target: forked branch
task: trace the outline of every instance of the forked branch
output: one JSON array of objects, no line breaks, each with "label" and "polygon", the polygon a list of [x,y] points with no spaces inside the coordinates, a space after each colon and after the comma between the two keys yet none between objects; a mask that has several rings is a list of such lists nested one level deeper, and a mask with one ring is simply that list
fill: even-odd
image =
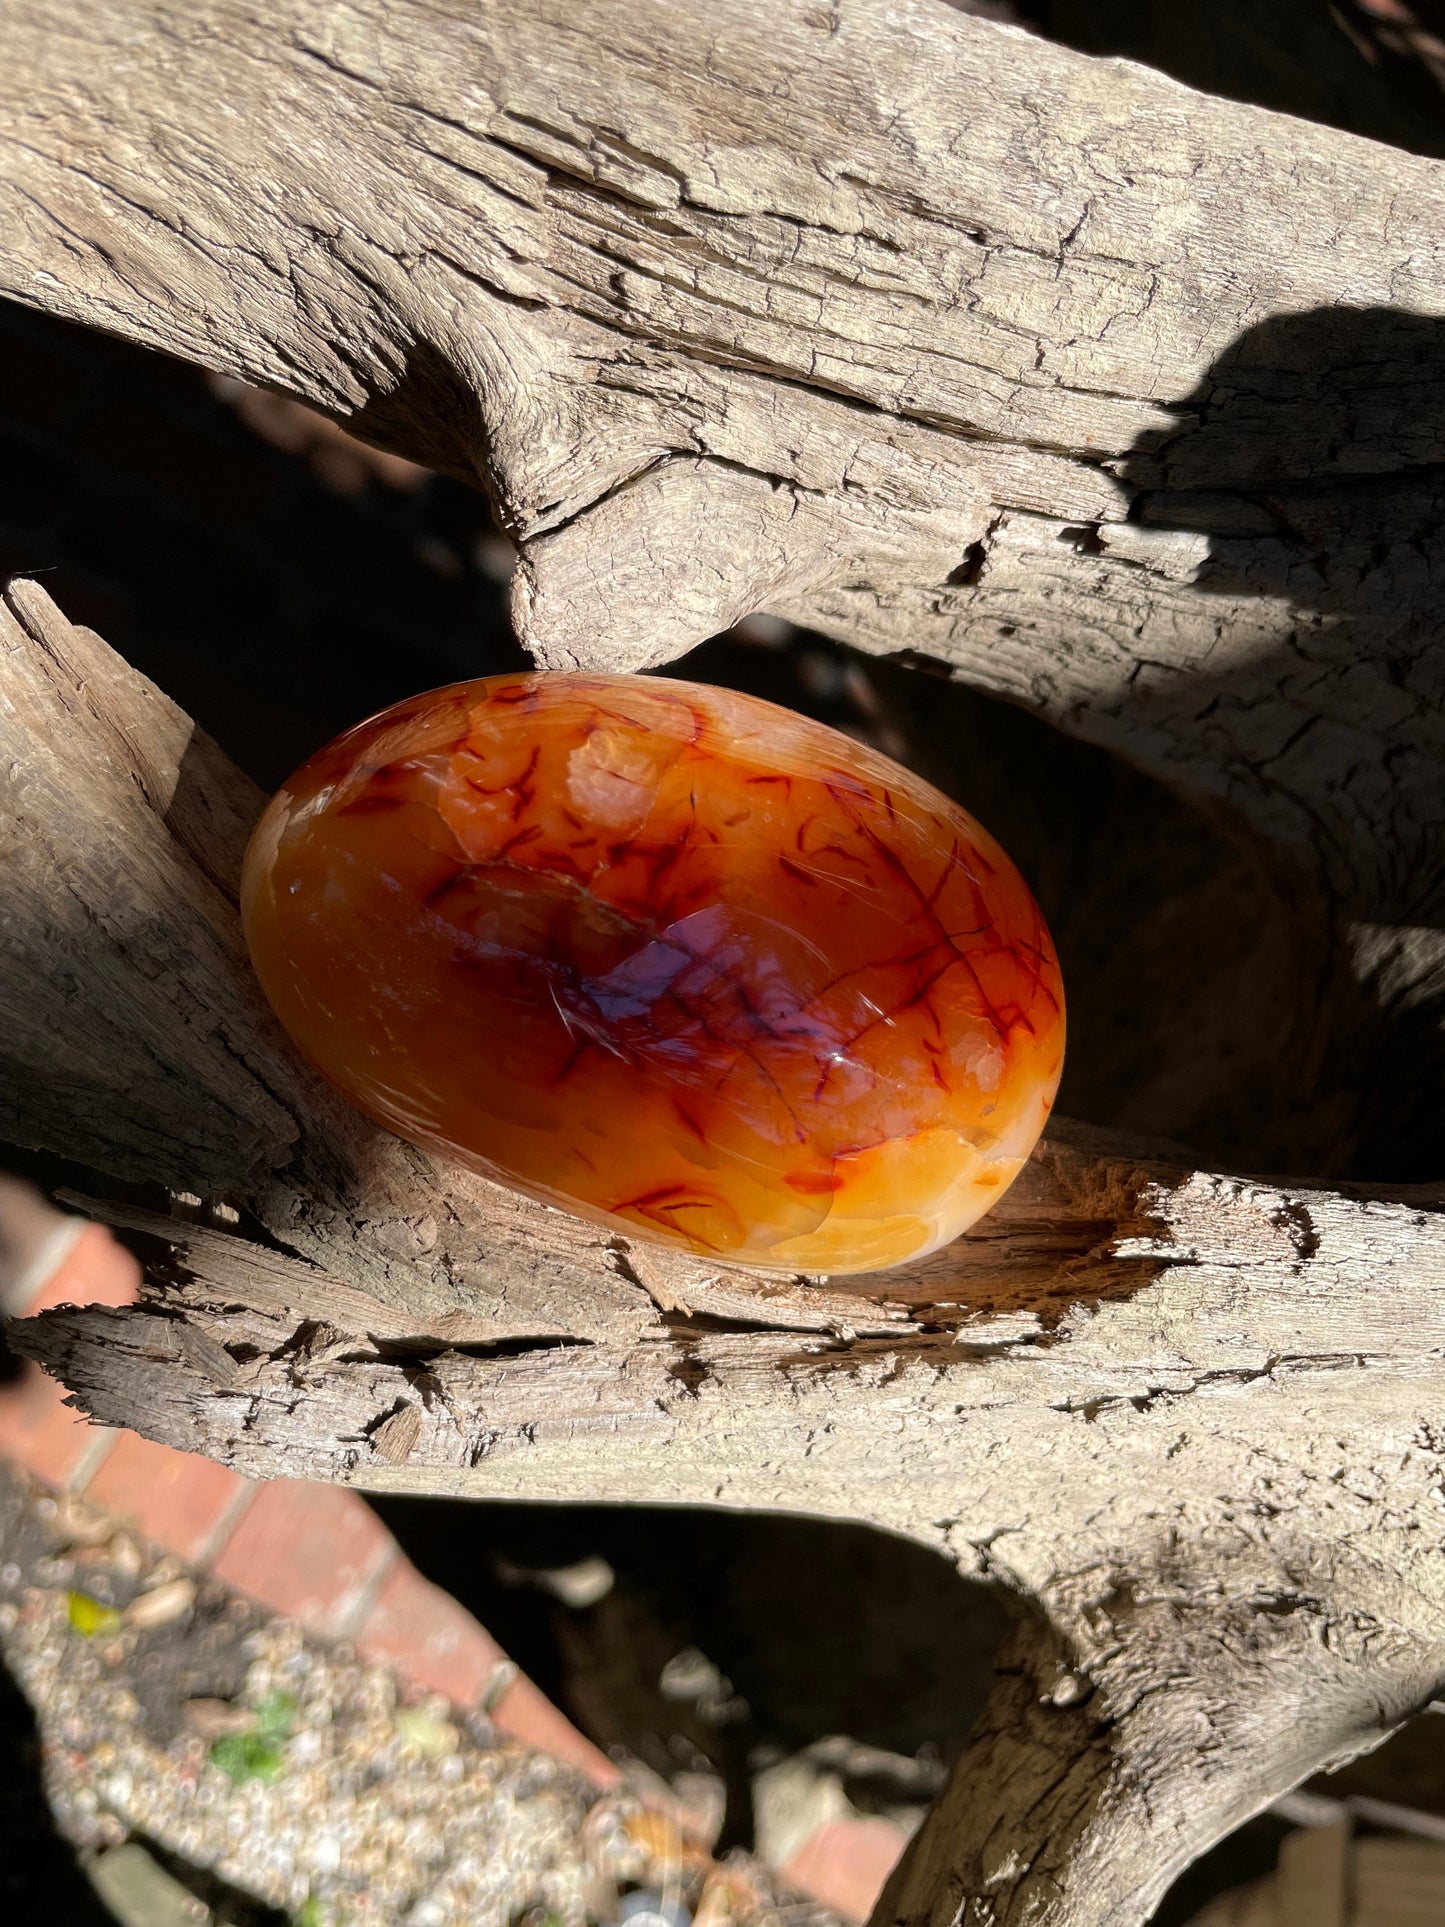
[{"label": "forked branch", "polygon": [[[626,668],[669,658],[751,608],[768,607],[877,649],[935,659],[1221,806],[1357,919],[1370,966],[1427,1002],[1438,961],[1441,489],[1445,169],[961,17],[931,0],[709,0],[665,10],[620,0],[446,8],[427,0],[11,1],[0,93],[0,287],[29,302],[306,399],[388,446],[483,482],[520,549],[517,620],[542,661]],[[1204,1173],[1065,1131],[1045,1146],[987,1231],[911,1272],[841,1285],[711,1274],[510,1197],[369,1129],[296,1064],[250,984],[231,894],[255,793],[159,694],[23,584],[0,611],[0,1138],[64,1158],[94,1205],[148,1240],[155,1290],[135,1311],[53,1313],[16,1333],[101,1415],[259,1472],[294,1471],[387,1489],[717,1502],[859,1517],[915,1537],[1013,1590],[1027,1612],[991,1712],[882,1904],[879,1921],[1128,1927],[1191,1855],[1307,1771],[1374,1740],[1432,1693],[1443,1668],[1440,1199],[1356,1197]],[[233,1217],[177,1219],[157,1186],[197,1194]]]}]

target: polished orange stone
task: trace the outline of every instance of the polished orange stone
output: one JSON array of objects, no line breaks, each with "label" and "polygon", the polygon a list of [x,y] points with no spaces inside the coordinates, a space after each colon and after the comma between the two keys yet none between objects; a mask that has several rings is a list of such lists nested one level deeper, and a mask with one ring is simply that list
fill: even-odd
[{"label": "polished orange stone", "polygon": [[323,748],[278,792],[257,829],[246,862],[242,908],[253,961],[271,1003],[301,1050],[371,1116],[400,1134],[539,1198],[617,1228],[722,1260],[833,1273],[896,1265],[952,1239],[996,1201],[1036,1142],[1055,1094],[1064,1048],[1063,990],[1051,941],[1030,891],[998,844],[966,813],[909,772],[821,724],[733,691],[654,678],[520,673],[454,686],[400,703]]}]

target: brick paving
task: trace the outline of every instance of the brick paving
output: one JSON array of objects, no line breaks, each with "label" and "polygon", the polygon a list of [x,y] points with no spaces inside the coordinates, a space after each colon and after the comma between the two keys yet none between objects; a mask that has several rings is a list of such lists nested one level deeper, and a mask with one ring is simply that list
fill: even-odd
[{"label": "brick paving", "polygon": [[902,1829],[886,1817],[861,1815],[829,1822],[815,1830],[780,1871],[785,1883],[830,1907],[849,1922],[864,1922],[908,1839]]},{"label": "brick paving", "polygon": [[[213,1461],[118,1431],[94,1426],[66,1406],[64,1389],[37,1368],[27,1364],[0,1385],[0,1454],[44,1483],[122,1520],[140,1535],[312,1634],[352,1642],[364,1656],[386,1664],[409,1686],[445,1694],[461,1710],[483,1706],[498,1731],[572,1765],[600,1789],[617,1786],[621,1773],[509,1659],[465,1607],[415,1570],[375,1511],[356,1492],[328,1484],[287,1480],[252,1483]],[[136,1298],[140,1275],[135,1261],[101,1225],[71,1221],[9,1187],[6,1196],[10,1277],[0,1288],[0,1305],[10,1316],[31,1315],[63,1303],[126,1304]]]},{"label": "brick paving", "polygon": [[278,1479],[261,1485],[210,1563],[219,1581],[318,1635],[349,1638],[360,1630],[374,1601],[383,1573],[399,1556],[394,1540],[366,1502],[350,1491],[309,1482]]},{"label": "brick paving", "polygon": [[211,1560],[234,1529],[254,1490],[252,1483],[214,1461],[187,1454],[128,1432],[120,1433],[85,1486],[86,1502],[119,1518],[133,1530],[190,1564],[204,1564]]},{"label": "brick paving", "polygon": [[[599,1789],[615,1789],[622,1774],[513,1663],[462,1604],[419,1572],[363,1497],[343,1487],[287,1479],[253,1483],[215,1462],[120,1431],[96,1427],[67,1407],[63,1388],[31,1364],[0,1383],[0,1455],[39,1480],[125,1522],[144,1538],[310,1633],[352,1643],[362,1658],[383,1664],[411,1688],[446,1695],[460,1710],[483,1709],[499,1731],[574,1768]],[[4,1180],[10,1276],[0,1280],[0,1308],[9,1316],[31,1315],[64,1303],[126,1304],[136,1299],[138,1265],[103,1226],[68,1220]],[[888,1820],[860,1817],[830,1822],[805,1841],[783,1873],[788,1884],[851,1921],[863,1922],[905,1842],[903,1832]]]},{"label": "brick paving", "polygon": [[407,1559],[400,1558],[391,1563],[376,1592],[370,1611],[354,1642],[367,1659],[403,1670],[420,1686],[445,1693],[462,1704],[481,1703],[511,1682],[506,1659],[499,1645],[451,1595],[425,1578]]},{"label": "brick paving", "polygon": [[108,1450],[114,1435],[91,1427],[65,1406],[62,1387],[29,1365],[0,1394],[0,1453],[51,1486],[64,1491],[83,1485]]}]

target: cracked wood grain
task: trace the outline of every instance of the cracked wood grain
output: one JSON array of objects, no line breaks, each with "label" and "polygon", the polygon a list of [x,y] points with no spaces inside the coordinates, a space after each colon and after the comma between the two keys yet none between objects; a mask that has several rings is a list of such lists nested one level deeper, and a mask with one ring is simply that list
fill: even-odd
[{"label": "cracked wood grain", "polygon": [[[278,1035],[245,966],[231,891],[255,793],[167,700],[26,582],[0,601],[0,828],[8,888],[0,919],[0,1093],[6,1136],[90,1170],[86,1208],[128,1230],[148,1264],[145,1302],[124,1311],[61,1309],[11,1328],[15,1345],[59,1374],[93,1415],[262,1475],[310,1475],[384,1491],[721,1504],[859,1518],[915,1538],[1014,1594],[1023,1616],[980,1730],[881,1903],[878,1923],[1142,1924],[1173,1874],[1232,1825],[1313,1770],[1375,1742],[1437,1691],[1445,1669],[1444,1215],[1439,1187],[1347,1193],[1198,1171],[1105,1135],[1060,1124],[978,1233],[903,1271],[836,1282],[719,1273],[606,1235],[428,1160],[356,1118],[300,1067]],[[183,1212],[143,1177],[202,1198]]]},{"label": "cracked wood grain", "polygon": [[13,0],[0,93],[0,287],[23,300],[307,400],[396,451],[482,482],[521,551],[514,600],[521,634],[545,664],[634,667],[671,658],[751,609],[773,609],[881,652],[914,651],[1116,750],[1263,833],[1365,919],[1430,928],[1438,896],[1444,667],[1437,629],[1445,423],[1445,164],[1190,90],[1128,63],[1094,60],[927,0],[713,1],[664,10],[617,0],[501,0],[470,10],[419,0],[186,0]]},{"label": "cracked wood grain", "polygon": [[969,1574],[1006,1583],[1029,1608],[984,1725],[886,1901],[880,1919],[1144,1921],[1171,1876],[1210,1841],[1306,1774],[1373,1742],[1432,1695],[1445,1664],[1445,1563],[1439,1535],[1445,1226],[1438,1195],[1388,1203],[1124,1165],[1105,1179],[1114,1198],[1135,1190],[1153,1228],[1116,1240],[1149,1258],[1130,1295],[1075,1302],[1050,1332],[981,1312],[949,1332],[872,1338],[748,1330],[743,1320],[663,1323],[631,1343],[511,1343],[422,1326],[386,1337],[367,1302],[340,1307],[335,1284],[291,1259],[278,1290],[273,1260],[252,1285],[235,1236],[144,1220],[176,1253],[143,1311],[56,1311],[15,1329],[15,1343],[59,1373],[94,1415],[251,1471],[343,1478],[370,1490],[779,1507],[866,1519],[936,1547]]}]

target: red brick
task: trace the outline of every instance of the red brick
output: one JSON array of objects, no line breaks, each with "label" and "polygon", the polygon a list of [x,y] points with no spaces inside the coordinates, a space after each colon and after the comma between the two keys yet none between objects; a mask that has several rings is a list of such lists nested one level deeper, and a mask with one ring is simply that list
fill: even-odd
[{"label": "red brick", "polygon": [[38,1287],[47,1281],[82,1233],[84,1221],[58,1211],[34,1186],[0,1170],[0,1312],[18,1317],[27,1311]]},{"label": "red brick", "polygon": [[213,1560],[213,1573],[224,1583],[315,1632],[331,1637],[349,1637],[368,1611],[373,1588],[395,1551],[395,1542],[376,1514],[355,1494],[341,1488],[309,1482],[278,1480],[261,1485]]},{"label": "red brick", "polygon": [[126,1520],[141,1534],[189,1562],[202,1562],[220,1536],[227,1522],[235,1518],[251,1488],[250,1482],[210,1459],[179,1451],[128,1432],[122,1434],[84,1490],[87,1502]]},{"label": "red brick", "polygon": [[0,1452],[52,1487],[64,1487],[79,1474],[90,1471],[114,1438],[114,1432],[95,1426],[64,1403],[67,1393],[59,1383],[33,1365],[27,1364],[16,1378],[0,1386]]},{"label": "red brick", "polygon": [[141,1274],[135,1257],[116,1241],[107,1227],[97,1223],[88,1223],[66,1253],[58,1267],[33,1295],[26,1310],[32,1316],[61,1304],[122,1306],[136,1301]]},{"label": "red brick", "polygon": [[879,1816],[861,1816],[827,1823],[810,1836],[781,1871],[782,1881],[854,1922],[866,1921],[908,1838],[896,1824]]},{"label": "red brick", "polygon": [[507,1685],[489,1710],[493,1724],[502,1732],[573,1767],[596,1786],[605,1789],[618,1785],[621,1771],[569,1721],[527,1676],[519,1674]]},{"label": "red brick", "polygon": [[500,1647],[456,1599],[423,1577],[403,1556],[385,1576],[370,1615],[354,1639],[363,1656],[388,1666],[415,1685],[444,1694],[461,1707],[472,1705],[482,1696],[504,1656]]}]

